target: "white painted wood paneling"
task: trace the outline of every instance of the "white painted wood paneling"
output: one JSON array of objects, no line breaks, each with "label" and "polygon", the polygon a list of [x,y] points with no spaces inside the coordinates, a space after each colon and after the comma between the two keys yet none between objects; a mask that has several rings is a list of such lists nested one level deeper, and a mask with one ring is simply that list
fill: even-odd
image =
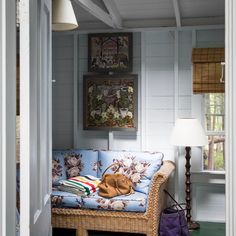
[{"label": "white painted wood paneling", "polygon": [[0,210],[0,235],[4,236],[9,235],[14,236],[16,233],[16,209],[15,205],[16,199],[16,151],[15,147],[16,129],[16,27],[15,22],[16,10],[15,1],[2,0],[0,3]]},{"label": "white painted wood paneling", "polygon": [[146,36],[146,43],[147,45],[152,44],[156,44],[165,43],[163,44],[167,43],[172,44],[174,39],[174,35],[172,31],[171,31],[165,30],[167,31],[149,31],[147,32],[148,36],[147,38]]},{"label": "white painted wood paneling", "polygon": [[225,222],[225,185],[223,184],[204,184],[200,183],[198,184],[194,184],[192,194],[195,196],[192,203],[194,211],[193,212],[193,217],[199,221],[224,222]]},{"label": "white painted wood paneling", "polygon": [[147,57],[146,60],[146,70],[149,71],[149,70],[160,71],[160,70],[165,71],[173,70],[174,66],[173,63],[174,65],[173,57]]},{"label": "white painted wood paneling", "polygon": [[74,54],[74,42],[73,35],[66,35],[62,34],[60,35],[53,35],[52,42],[53,49],[52,50],[52,56],[53,60],[52,67],[53,75],[52,73],[53,80],[57,81],[53,83],[52,92],[52,127],[53,145],[52,143],[54,149],[61,148],[73,148],[73,128],[74,98],[73,100],[74,93]]},{"label": "white painted wood paneling", "polygon": [[50,199],[51,191],[51,161],[52,145],[51,107],[52,72],[51,67],[52,60],[51,53],[51,0],[31,1],[33,2],[22,0],[20,4],[20,76],[21,80],[20,87],[20,158],[20,193],[20,234],[26,236],[34,235],[35,236],[51,236],[51,203]]},{"label": "white painted wood paneling", "polygon": [[226,89],[227,93],[226,98],[226,115],[227,113],[226,122],[226,179],[226,229],[226,236],[234,236],[236,232],[236,216],[235,218],[236,210],[236,205],[235,201],[236,197],[236,190],[235,186],[236,180],[236,171],[235,173],[236,165],[235,159],[236,151],[236,138],[235,140],[236,127],[235,123],[236,117],[236,98],[235,96],[236,86],[235,80],[236,74],[236,18],[235,11],[236,13],[236,6],[234,0],[226,0],[226,56],[225,55],[226,63]]},{"label": "white painted wood paneling", "polygon": [[155,95],[148,97],[147,109],[151,109],[168,110],[173,110],[174,108],[174,97],[170,96],[160,96]]},{"label": "white painted wood paneling", "polygon": [[143,112],[146,112],[146,123],[147,134],[145,138],[147,145],[147,150],[154,150],[159,151],[172,149],[169,144],[169,137],[174,119],[174,100],[173,102],[174,94],[174,60],[175,50],[173,32],[154,32],[145,33],[146,50],[145,54],[147,58],[141,63],[146,63],[145,67],[146,71],[146,76],[145,81],[147,89],[147,93],[145,98],[141,98],[147,100],[147,105]]},{"label": "white painted wood paneling", "polygon": [[191,65],[189,65],[189,67],[184,70],[179,69],[179,83],[178,87],[179,91],[179,96],[191,96],[192,94],[192,89],[191,91],[192,85],[192,76]]},{"label": "white painted wood paneling", "polygon": [[[191,117],[194,104],[192,94],[192,74],[191,70],[192,36],[192,30],[177,31],[177,32],[166,30],[154,31],[142,32],[142,38],[140,33],[134,33],[133,50],[133,72],[139,74],[139,129],[137,133],[129,132],[113,132],[113,148],[119,150],[139,150],[162,151],[167,159],[174,159],[174,149],[169,140],[170,135],[176,117]],[[79,34],[78,57],[78,139],[75,147],[80,148],[94,148],[99,149],[108,147],[108,132],[104,131],[83,131],[83,74],[87,74],[87,35]],[[180,201],[184,201],[185,195],[184,186],[185,176],[185,152],[180,148],[178,160],[178,178],[177,185],[178,197]],[[205,47],[212,44],[212,39],[223,44],[222,39],[223,30],[216,29],[208,32],[205,30],[196,31],[198,46],[204,43]],[[55,140],[60,138],[60,143],[73,136],[71,132],[63,133],[64,137],[57,136]],[[197,151],[192,165],[201,158],[201,154]],[[201,206],[201,199],[197,199],[193,196],[195,202],[200,204],[199,210],[202,211]],[[71,117],[71,113],[65,114],[61,113],[56,114]],[[207,34],[219,35],[217,40],[213,37]],[[223,197],[221,202],[217,201],[222,207],[224,199]],[[198,166],[192,170],[200,170]],[[213,213],[209,209],[209,216]],[[196,113],[200,112],[199,106]],[[198,208],[192,210],[198,212]],[[171,182],[172,188],[175,184]],[[68,79],[64,78],[63,83]],[[66,111],[70,112],[70,108]],[[215,191],[210,188],[210,191]]]},{"label": "white painted wood paneling", "polygon": [[137,15],[139,15],[139,20],[141,17],[141,19],[146,17],[151,18],[149,19],[156,18],[158,15],[158,18],[167,18],[167,16],[170,16],[174,18],[174,13],[172,1],[168,0],[163,1],[163,0],[160,1],[146,0],[144,5],[142,0],[136,0],[134,5],[132,1],[120,0],[115,0],[116,5],[123,19],[137,19]]},{"label": "white painted wood paneling", "polygon": [[211,47],[225,47],[225,42],[224,35],[225,37],[224,30],[225,29],[220,29],[216,30],[198,30],[197,32],[196,47],[200,48]]},{"label": "white painted wood paneling", "polygon": [[[187,18],[190,17],[201,17],[220,16],[224,16],[224,1],[222,0],[205,0],[201,1],[189,0],[180,0],[181,10],[182,16]],[[211,9],[211,12],[209,12],[209,9]]]},{"label": "white painted wood paneling", "polygon": [[169,43],[164,43],[160,44],[161,43],[157,44],[151,44],[147,45],[146,50],[146,56],[149,57],[173,57],[174,55],[174,45]]}]

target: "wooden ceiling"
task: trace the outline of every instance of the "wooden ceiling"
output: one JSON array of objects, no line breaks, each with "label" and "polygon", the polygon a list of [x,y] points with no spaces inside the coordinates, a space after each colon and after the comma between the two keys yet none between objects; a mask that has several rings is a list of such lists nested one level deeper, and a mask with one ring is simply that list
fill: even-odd
[{"label": "wooden ceiling", "polygon": [[72,0],[73,5],[79,25],[80,25],[79,30],[126,30],[138,28],[169,27],[177,27],[211,25],[224,25],[224,8],[225,0]]}]

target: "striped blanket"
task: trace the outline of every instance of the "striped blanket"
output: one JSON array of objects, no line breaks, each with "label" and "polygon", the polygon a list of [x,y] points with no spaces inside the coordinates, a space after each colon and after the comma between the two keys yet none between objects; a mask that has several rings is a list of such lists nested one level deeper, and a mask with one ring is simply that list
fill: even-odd
[{"label": "striped blanket", "polygon": [[97,191],[97,187],[100,182],[101,181],[97,178],[90,175],[86,175],[84,176],[79,176],[71,178],[67,180],[62,181],[60,187],[59,185],[59,190],[68,192],[73,193],[80,196],[87,196],[92,193]]}]

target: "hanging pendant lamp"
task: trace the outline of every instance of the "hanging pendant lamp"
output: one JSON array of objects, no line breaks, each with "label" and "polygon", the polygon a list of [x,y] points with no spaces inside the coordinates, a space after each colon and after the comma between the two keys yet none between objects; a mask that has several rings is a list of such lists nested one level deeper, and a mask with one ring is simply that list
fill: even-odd
[{"label": "hanging pendant lamp", "polygon": [[55,31],[64,31],[76,29],[78,26],[78,25],[74,12],[72,5],[70,0],[53,0],[52,3],[52,30]]}]

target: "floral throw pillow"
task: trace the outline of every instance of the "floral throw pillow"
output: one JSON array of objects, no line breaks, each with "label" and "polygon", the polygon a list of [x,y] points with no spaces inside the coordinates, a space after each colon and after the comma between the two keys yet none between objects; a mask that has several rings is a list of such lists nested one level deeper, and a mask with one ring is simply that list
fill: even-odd
[{"label": "floral throw pillow", "polygon": [[60,180],[66,179],[66,172],[64,162],[64,155],[63,151],[54,150],[52,153],[52,185],[54,186],[59,185]]},{"label": "floral throw pillow", "polygon": [[159,170],[162,164],[163,154],[160,152],[153,153],[145,152],[138,152],[116,151],[99,151],[99,155],[100,167],[98,170],[98,177],[101,178],[103,173],[106,168],[114,162],[118,164],[119,168],[117,171],[117,166],[111,167],[106,173],[112,173],[116,172],[124,174],[131,179],[134,185],[134,190],[147,194],[151,180],[155,172]]},{"label": "floral throw pillow", "polygon": [[[149,162],[140,160],[136,160],[136,156],[128,155],[120,159],[113,159],[113,162],[117,163],[118,165],[111,168],[114,171],[118,170],[117,171],[117,173],[120,173],[125,175],[130,178],[135,188],[139,182],[140,183],[141,183],[141,179],[145,178],[147,173],[147,169],[149,168],[151,164]],[[118,167],[119,165],[119,169]]]},{"label": "floral throw pillow", "polygon": [[58,159],[54,159],[56,160],[52,160],[52,182],[57,182],[63,175],[63,168],[61,164],[60,165],[60,160]]},{"label": "floral throw pillow", "polygon": [[79,153],[75,153],[71,152],[73,153],[67,153],[64,158],[66,169],[67,178],[76,177],[74,176],[79,176],[81,171],[82,171],[84,167],[84,163],[82,163],[82,155]]},{"label": "floral throw pillow", "polygon": [[80,175],[91,175],[97,177],[97,169],[99,165],[98,160],[98,151],[94,150],[86,149],[75,149],[71,150],[54,150],[52,154],[52,182],[54,186],[59,185],[61,180],[65,180],[65,179]]}]

